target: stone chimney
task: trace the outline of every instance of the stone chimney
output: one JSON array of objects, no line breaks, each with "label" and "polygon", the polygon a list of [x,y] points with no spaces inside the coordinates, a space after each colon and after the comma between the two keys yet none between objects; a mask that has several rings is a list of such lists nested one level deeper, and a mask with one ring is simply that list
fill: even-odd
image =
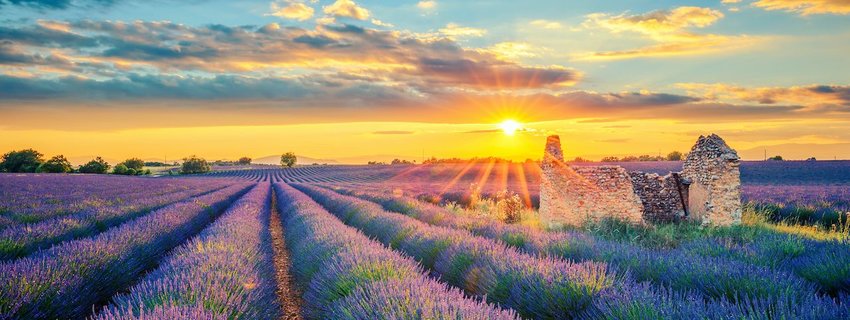
[{"label": "stone chimney", "polygon": [[688,209],[689,219],[701,222],[704,225],[726,226],[740,223],[742,211],[740,186],[741,188],[739,164],[740,159],[736,152],[726,144],[724,140],[715,134],[707,136],[700,136],[685,160],[681,176],[691,182],[688,191]]}]

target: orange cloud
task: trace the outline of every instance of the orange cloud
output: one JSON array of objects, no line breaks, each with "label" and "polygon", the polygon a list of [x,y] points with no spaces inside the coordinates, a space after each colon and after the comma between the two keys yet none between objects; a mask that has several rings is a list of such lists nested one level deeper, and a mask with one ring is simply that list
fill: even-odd
[{"label": "orange cloud", "polygon": [[675,56],[696,55],[712,53],[729,53],[751,47],[764,42],[769,38],[762,37],[745,36],[703,35],[698,40],[688,41],[680,41],[668,43],[664,43],[626,50],[583,53],[574,55],[574,59],[579,60],[607,60],[626,59],[646,57],[666,57]]},{"label": "orange cloud", "polygon": [[439,29],[439,33],[444,36],[451,39],[455,39],[463,37],[480,37],[484,36],[487,32],[487,30],[478,28],[464,27],[458,24],[454,23],[449,23],[443,28]]},{"label": "orange cloud", "polygon": [[339,17],[345,17],[360,20],[365,20],[369,18],[370,14],[368,10],[357,5],[354,1],[350,0],[336,0],[333,4],[324,7],[324,13],[332,16]]},{"label": "orange cloud", "polygon": [[804,106],[818,107],[835,106],[850,112],[850,86],[826,85],[818,85],[783,87],[744,87],[719,83],[712,84],[692,83],[681,83],[676,86],[687,90],[689,94],[698,95],[710,100],[719,100],[753,102],[764,104],[796,104]]},{"label": "orange cloud", "polygon": [[798,13],[805,16],[819,14],[832,14],[845,15],[850,14],[850,1],[844,0],[759,0],[752,5],[767,10],[779,10]]},{"label": "orange cloud", "polygon": [[687,55],[693,55],[744,48],[765,41],[765,37],[735,36],[696,33],[690,30],[697,28],[704,28],[712,25],[724,17],[722,12],[710,8],[692,7],[685,6],[669,10],[660,10],[643,14],[631,15],[622,14],[614,15],[599,13],[588,15],[583,27],[588,29],[601,28],[614,34],[627,33],[637,33],[654,42],[654,44],[634,49],[581,53],[573,56],[579,60],[600,60]]},{"label": "orange cloud", "polygon": [[681,7],[671,10],[662,10],[636,15],[627,15],[623,14],[614,16],[600,13],[588,15],[584,25],[590,27],[600,27],[616,33],[627,32],[636,32],[649,36],[658,41],[678,40],[682,38],[691,38],[695,36],[686,30],[691,27],[702,28],[713,24],[725,16],[722,12],[708,8],[694,7]]},{"label": "orange cloud", "polygon": [[280,17],[302,21],[309,19],[313,16],[314,12],[313,8],[303,3],[297,2],[291,3],[284,7],[276,2],[271,3],[271,8],[272,12],[271,15]]}]

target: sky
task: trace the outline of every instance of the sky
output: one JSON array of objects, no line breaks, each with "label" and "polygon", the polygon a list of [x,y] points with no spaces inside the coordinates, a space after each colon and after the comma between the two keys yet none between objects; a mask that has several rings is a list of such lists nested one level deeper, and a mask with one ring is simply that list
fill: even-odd
[{"label": "sky", "polygon": [[[107,158],[176,159],[194,154],[211,159],[257,158],[291,151],[304,156],[355,163],[375,160],[497,156],[518,160],[541,158],[546,135],[560,134],[566,156],[596,159],[609,155],[665,154],[671,150],[687,151],[699,136],[717,132],[746,159],[762,159],[765,153],[789,158],[850,159],[850,1],[841,0],[593,1],[435,1],[298,0],[252,1],[0,0],[0,152],[33,147],[48,156],[62,154],[79,163],[98,155]],[[507,119],[520,124],[517,131],[503,129]]]}]

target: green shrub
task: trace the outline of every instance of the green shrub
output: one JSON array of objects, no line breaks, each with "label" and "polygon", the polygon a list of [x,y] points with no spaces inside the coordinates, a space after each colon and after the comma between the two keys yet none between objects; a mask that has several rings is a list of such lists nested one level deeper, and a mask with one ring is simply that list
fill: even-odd
[{"label": "green shrub", "polygon": [[130,169],[133,169],[138,172],[142,170],[145,164],[146,163],[142,160],[138,158],[130,158],[120,163]]},{"label": "green shrub", "polygon": [[53,157],[47,161],[41,164],[37,167],[36,172],[43,173],[64,173],[71,172],[72,168],[70,162],[62,155],[58,155]]},{"label": "green shrub", "polygon": [[121,164],[116,165],[114,169],[113,170],[113,174],[123,175],[127,175],[128,173],[129,168],[127,168],[123,163],[119,163]]},{"label": "green shrub", "polygon": [[196,157],[195,155],[183,159],[184,161],[182,165],[181,172],[183,174],[190,174],[205,173],[210,171],[210,166],[206,160],[202,158]]},{"label": "green shrub", "polygon": [[96,157],[96,158],[83,165],[79,167],[78,171],[81,173],[104,174],[108,172],[108,171],[111,166],[104,160],[100,157]]}]

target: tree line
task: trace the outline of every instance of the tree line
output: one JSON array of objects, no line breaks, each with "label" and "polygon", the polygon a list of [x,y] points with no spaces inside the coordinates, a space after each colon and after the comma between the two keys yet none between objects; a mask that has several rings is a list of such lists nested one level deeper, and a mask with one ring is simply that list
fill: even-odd
[{"label": "tree line", "polygon": [[[151,170],[144,167],[158,167],[171,165],[161,162],[146,162],[138,158],[129,158],[112,167],[109,163],[99,156],[84,164],[74,168],[68,159],[63,155],[57,155],[45,160],[45,155],[33,149],[24,149],[22,150],[15,150],[5,153],[0,160],[0,172],[17,173],[72,173],[95,174],[138,175],[151,175]],[[190,174],[205,173],[211,170],[211,164],[202,158],[193,155],[183,159],[179,173],[184,174]],[[281,156],[281,167],[293,167],[297,161],[296,155],[290,151]],[[215,161],[212,165],[227,165],[231,164],[248,165],[253,161],[250,157],[242,157],[235,162]],[[179,165],[175,161],[174,166]],[[173,173],[169,170],[169,174]]]}]

